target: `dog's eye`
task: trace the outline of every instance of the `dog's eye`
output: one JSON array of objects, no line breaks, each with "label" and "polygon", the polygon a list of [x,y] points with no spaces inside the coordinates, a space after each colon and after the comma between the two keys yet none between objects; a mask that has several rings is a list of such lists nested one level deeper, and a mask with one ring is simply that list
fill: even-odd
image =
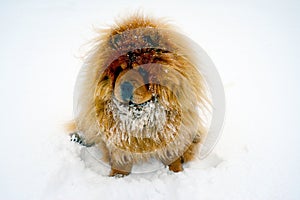
[{"label": "dog's eye", "polygon": [[115,73],[114,71],[116,77],[118,77],[121,72],[123,71],[121,66],[119,66],[115,69]]}]

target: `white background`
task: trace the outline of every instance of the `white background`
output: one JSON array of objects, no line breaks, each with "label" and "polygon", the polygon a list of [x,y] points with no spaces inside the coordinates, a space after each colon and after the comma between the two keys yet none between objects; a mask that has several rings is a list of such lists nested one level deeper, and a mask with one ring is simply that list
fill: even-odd
[{"label": "white background", "polygon": [[[171,1],[85,1],[73,0],[31,1],[0,1],[0,140],[0,199],[189,199],[286,199],[300,199],[300,158],[299,154],[300,132],[299,125],[300,100],[299,96],[300,8],[300,1],[186,1],[179,2]],[[72,97],[76,76],[83,62],[81,58],[87,50],[84,44],[95,36],[95,28],[100,28],[137,9],[142,9],[144,13],[159,17],[169,17],[191,38],[203,47],[214,62],[224,82],[227,101],[225,126],[220,140],[214,151],[207,159],[188,164],[183,173],[173,174],[164,169],[151,174],[139,175],[135,174],[122,179],[109,178],[84,165],[79,156],[81,150],[77,145],[70,143],[62,128],[63,124],[72,118]]]}]

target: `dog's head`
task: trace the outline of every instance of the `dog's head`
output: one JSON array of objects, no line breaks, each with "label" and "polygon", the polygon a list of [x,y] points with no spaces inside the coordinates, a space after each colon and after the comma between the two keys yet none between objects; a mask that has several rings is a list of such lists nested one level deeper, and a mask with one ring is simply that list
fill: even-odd
[{"label": "dog's head", "polygon": [[153,152],[166,147],[170,144],[182,151],[190,144],[202,125],[196,109],[203,100],[203,80],[196,68],[190,61],[185,53],[182,46],[178,45],[176,40],[170,40],[171,36],[169,31],[152,26],[150,23],[138,21],[140,24],[129,23],[123,28],[121,27],[112,29],[106,36],[100,49],[102,60],[93,62],[102,66],[98,67],[94,97],[94,102],[98,124],[104,139],[110,144],[127,151],[138,153],[149,152]]}]

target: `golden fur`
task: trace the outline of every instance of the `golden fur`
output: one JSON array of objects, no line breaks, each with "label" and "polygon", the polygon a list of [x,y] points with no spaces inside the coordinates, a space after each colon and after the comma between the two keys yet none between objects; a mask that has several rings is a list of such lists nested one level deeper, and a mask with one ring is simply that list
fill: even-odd
[{"label": "golden fur", "polygon": [[[155,158],[160,160],[174,172],[183,170],[182,163],[192,160],[197,152],[197,148],[203,141],[207,132],[203,120],[199,114],[199,110],[205,110],[208,103],[205,83],[202,76],[198,71],[191,51],[182,36],[168,23],[163,20],[149,18],[138,14],[132,16],[101,32],[100,36],[95,41],[94,49],[90,52],[85,65],[80,73],[80,82],[77,86],[78,92],[78,102],[75,106],[77,110],[74,121],[69,127],[73,131],[81,131],[84,135],[87,143],[95,143],[102,150],[104,155],[103,159],[111,165],[111,175],[122,174],[129,174],[133,164],[146,161],[150,158]],[[124,120],[119,115],[119,107],[127,108],[128,102],[138,106],[147,103],[156,106],[156,112],[160,113],[162,117],[142,128],[122,129]],[[130,85],[132,92],[129,100],[124,97],[124,83]],[[126,119],[128,121],[132,123],[132,119]]]}]

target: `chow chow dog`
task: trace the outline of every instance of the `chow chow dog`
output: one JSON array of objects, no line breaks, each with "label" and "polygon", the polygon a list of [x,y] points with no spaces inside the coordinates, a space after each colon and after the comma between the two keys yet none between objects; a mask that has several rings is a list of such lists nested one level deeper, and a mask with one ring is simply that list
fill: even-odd
[{"label": "chow chow dog", "polygon": [[111,166],[110,176],[123,175],[129,175],[134,164],[146,162],[150,159],[156,159],[160,161],[172,171],[177,172],[184,170],[182,164],[193,160],[198,152],[199,146],[204,141],[207,131],[203,117],[209,103],[205,81],[197,67],[191,47],[180,31],[164,19],[157,19],[138,14],[134,14],[105,29],[100,30],[99,36],[93,41],[93,48],[89,53],[78,77],[77,85],[75,89],[75,107],[76,111],[74,120],[69,126],[69,130],[75,133],[78,138],[80,132],[84,144],[88,146],[95,145],[101,149],[103,155],[102,159]]}]

